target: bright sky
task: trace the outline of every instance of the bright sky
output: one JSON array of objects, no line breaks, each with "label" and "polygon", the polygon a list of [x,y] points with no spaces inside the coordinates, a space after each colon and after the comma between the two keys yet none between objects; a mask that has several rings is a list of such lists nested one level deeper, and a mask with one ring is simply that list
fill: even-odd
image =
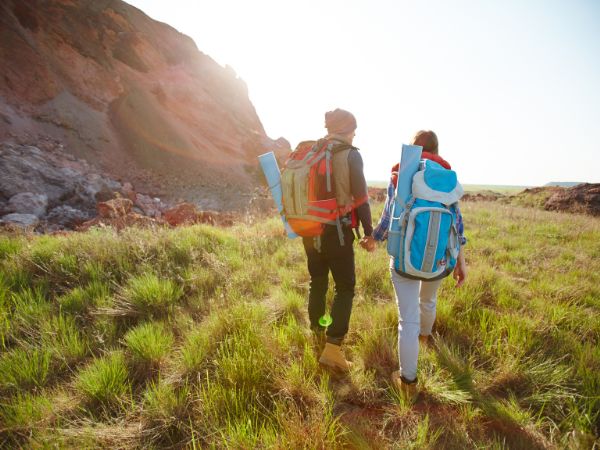
[{"label": "bright sky", "polygon": [[441,155],[451,162],[463,184],[541,185],[551,181],[577,181],[600,182],[600,2],[596,0],[369,0],[217,0],[207,1],[177,0],[127,0],[154,19],[165,22],[193,38],[199,49],[223,65],[229,64],[248,85],[250,97],[269,136],[287,138],[294,147],[299,141],[324,136],[324,113],[339,106],[354,113],[358,122],[355,143],[361,150],[368,180],[387,180],[390,166],[399,160],[401,143],[407,143],[418,129],[433,129],[439,136]]}]

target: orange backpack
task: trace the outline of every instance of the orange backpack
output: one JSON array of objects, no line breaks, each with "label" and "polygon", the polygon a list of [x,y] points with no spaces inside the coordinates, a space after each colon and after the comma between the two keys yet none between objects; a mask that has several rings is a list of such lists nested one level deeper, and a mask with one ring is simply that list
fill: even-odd
[{"label": "orange backpack", "polygon": [[283,211],[292,230],[300,236],[307,237],[316,237],[322,234],[326,224],[337,226],[341,244],[343,245],[343,235],[341,226],[339,206],[336,199],[335,186],[333,178],[332,157],[335,152],[352,148],[350,145],[335,144],[325,139],[317,141],[302,141],[291,154],[285,164],[281,174]]}]

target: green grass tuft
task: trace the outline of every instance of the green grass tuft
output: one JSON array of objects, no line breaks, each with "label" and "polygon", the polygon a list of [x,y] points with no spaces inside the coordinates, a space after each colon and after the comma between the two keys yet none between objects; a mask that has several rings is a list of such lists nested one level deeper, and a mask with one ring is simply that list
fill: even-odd
[{"label": "green grass tuft", "polygon": [[49,417],[52,411],[52,401],[44,394],[35,394],[19,392],[7,402],[0,405],[0,422],[6,427],[21,430],[31,429]]},{"label": "green grass tuft", "polygon": [[80,331],[73,318],[59,314],[43,324],[41,329],[42,333],[42,341],[45,342],[48,348],[52,349],[54,359],[61,361],[61,365],[65,368],[71,367],[79,362],[88,354],[89,348],[86,337]]},{"label": "green grass tuft", "polygon": [[114,351],[105,356],[95,359],[78,373],[75,382],[75,387],[78,393],[80,393],[85,401],[91,404],[96,403],[104,405],[113,405],[123,399],[129,390],[130,386],[127,367],[124,356],[122,352]]},{"label": "green grass tuft", "polygon": [[0,260],[6,259],[12,255],[17,254],[21,249],[23,245],[23,241],[18,238],[11,238],[7,236],[0,236]]},{"label": "green grass tuft", "polygon": [[126,334],[124,338],[124,342],[132,357],[135,364],[143,366],[158,367],[169,353],[174,342],[172,334],[165,329],[164,325],[154,322],[148,322],[131,329]]},{"label": "green grass tuft", "polygon": [[150,273],[146,273],[136,277],[131,278],[128,282],[122,294],[124,299],[132,308],[137,314],[152,316],[158,316],[170,313],[181,297],[182,293],[182,289],[171,280],[167,279],[162,279],[155,275]]},{"label": "green grass tuft", "polygon": [[51,351],[46,348],[15,348],[3,354],[0,358],[0,391],[5,390],[30,390],[45,385],[50,375],[50,367],[52,355]]}]

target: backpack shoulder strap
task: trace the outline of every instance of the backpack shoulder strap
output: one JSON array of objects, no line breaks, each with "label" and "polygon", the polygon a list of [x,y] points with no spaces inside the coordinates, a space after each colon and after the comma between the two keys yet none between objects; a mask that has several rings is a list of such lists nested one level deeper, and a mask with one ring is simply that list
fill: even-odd
[{"label": "backpack shoulder strap", "polygon": [[359,150],[358,148],[346,143],[340,143],[335,145],[334,145],[332,149],[332,153],[336,153],[347,150]]}]

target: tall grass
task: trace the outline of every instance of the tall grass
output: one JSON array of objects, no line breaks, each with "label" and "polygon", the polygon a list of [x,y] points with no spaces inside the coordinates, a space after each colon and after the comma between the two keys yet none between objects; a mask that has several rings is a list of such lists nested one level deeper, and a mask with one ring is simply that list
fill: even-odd
[{"label": "tall grass", "polygon": [[408,402],[391,386],[390,373],[397,369],[397,311],[384,247],[370,255],[356,248],[357,288],[349,333],[343,345],[347,356],[356,363],[348,375],[331,374],[317,364],[323,341],[308,330],[306,299],[309,279],[302,245],[284,237],[278,217],[222,230],[206,226],[151,230],[128,229],[120,233],[105,229],[64,236],[0,236],[0,447],[135,448],[593,448],[600,432],[600,220],[498,204],[466,204],[462,206],[469,242],[466,251],[470,272],[466,286],[456,291],[450,278],[443,283],[438,298],[438,315],[431,343],[419,351],[420,398],[414,405]]}]

